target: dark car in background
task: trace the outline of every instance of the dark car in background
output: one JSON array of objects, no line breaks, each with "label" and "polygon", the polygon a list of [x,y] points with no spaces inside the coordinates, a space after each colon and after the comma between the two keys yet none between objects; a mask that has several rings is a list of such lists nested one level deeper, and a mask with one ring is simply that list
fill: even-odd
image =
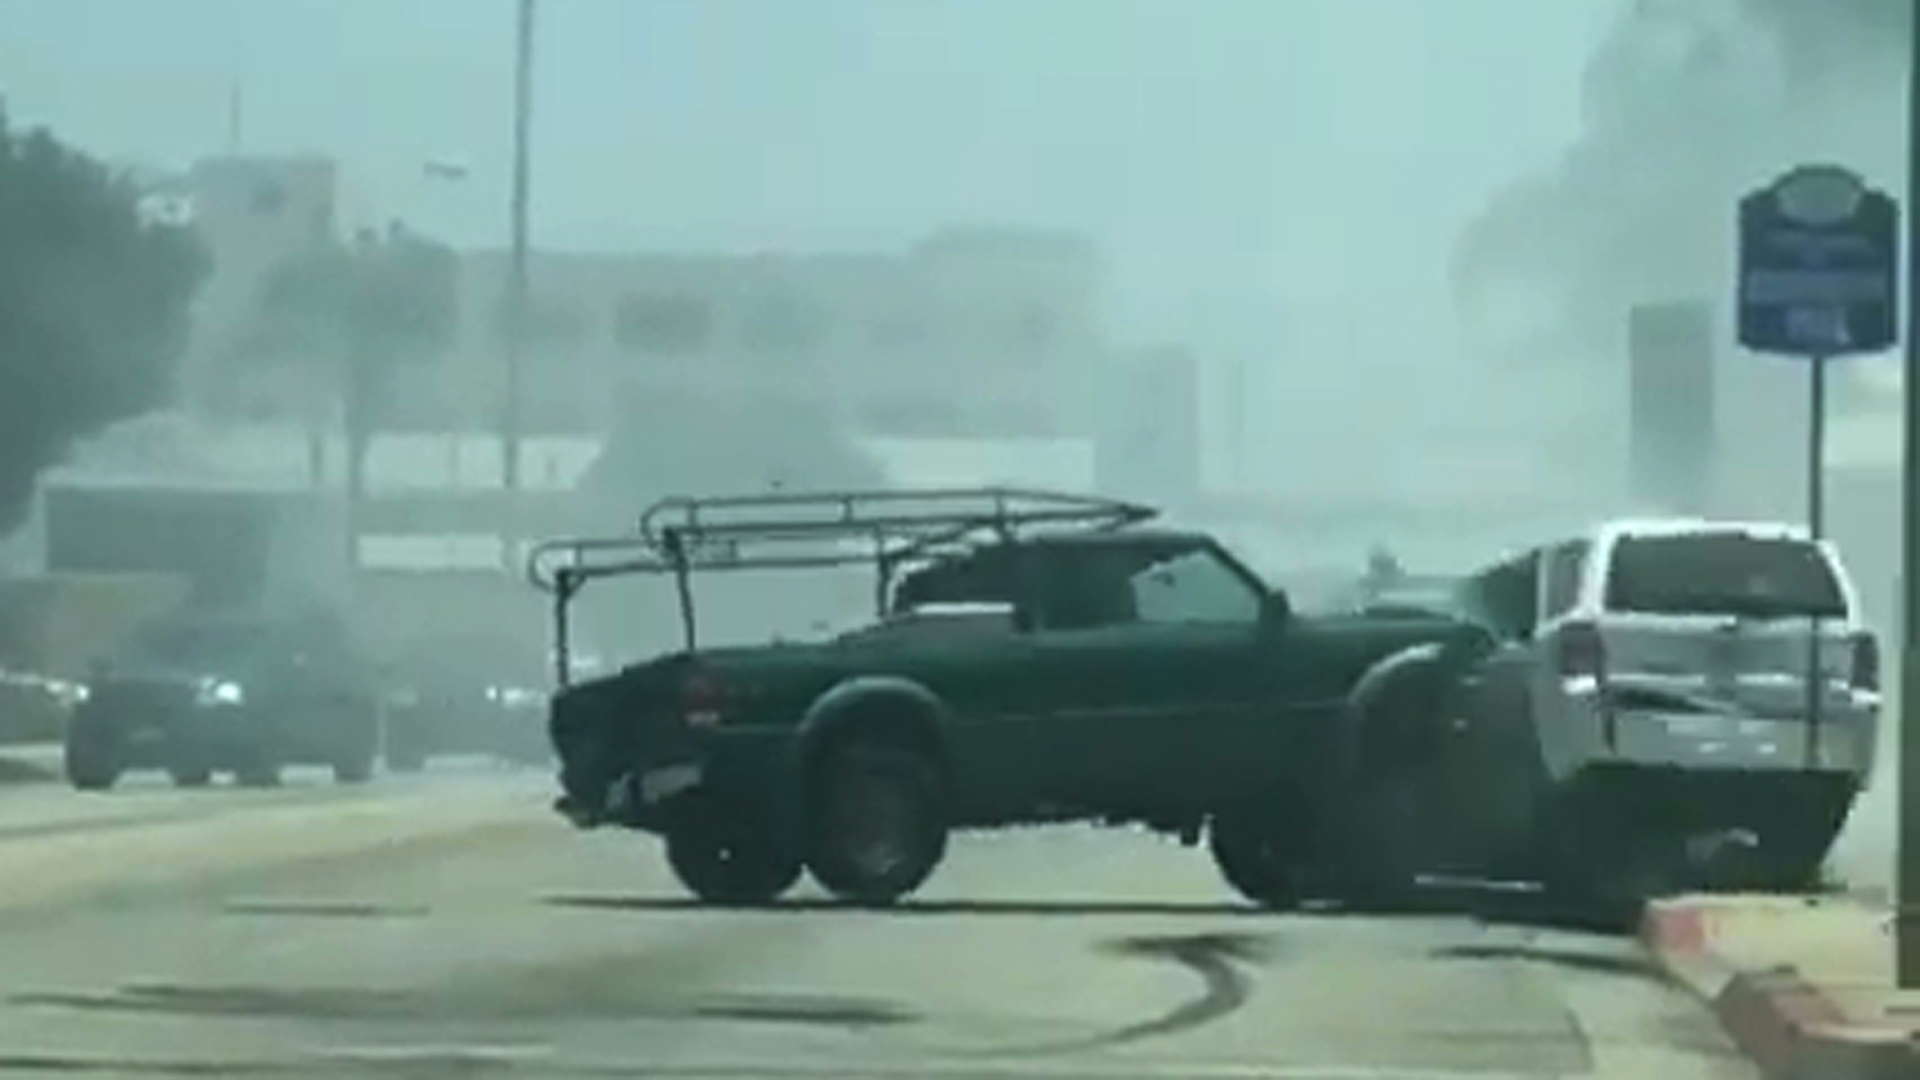
[{"label": "dark car in background", "polygon": [[484,754],[515,763],[536,764],[548,761],[551,751],[545,724],[549,675],[544,648],[492,633],[440,635],[406,651],[388,670],[383,755],[389,770],[416,772],[435,756],[458,754]]},{"label": "dark car in background", "polygon": [[72,785],[85,791],[109,788],[128,770],[164,768],[180,786],[203,786],[218,772],[230,772],[245,786],[277,784],[284,766],[306,764],[328,766],[340,782],[361,782],[371,775],[378,747],[379,703],[376,679],[339,620],[324,612],[287,617],[250,612],[189,610],[144,623],[114,655],[97,662],[85,698],[75,708],[65,736],[66,770]]}]

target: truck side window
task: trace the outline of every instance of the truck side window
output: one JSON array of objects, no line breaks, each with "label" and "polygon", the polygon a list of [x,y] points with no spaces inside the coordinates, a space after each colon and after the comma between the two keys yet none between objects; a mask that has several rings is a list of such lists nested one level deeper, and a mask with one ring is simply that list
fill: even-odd
[{"label": "truck side window", "polygon": [[1128,578],[1138,621],[1153,624],[1255,624],[1260,618],[1261,597],[1244,580],[1209,550],[1190,550],[1154,560]]},{"label": "truck side window", "polygon": [[1052,630],[1085,630],[1136,622],[1137,614],[1128,578],[1135,568],[1124,552],[1073,548],[1063,545],[1049,549],[1041,561],[1036,593],[1039,627]]}]

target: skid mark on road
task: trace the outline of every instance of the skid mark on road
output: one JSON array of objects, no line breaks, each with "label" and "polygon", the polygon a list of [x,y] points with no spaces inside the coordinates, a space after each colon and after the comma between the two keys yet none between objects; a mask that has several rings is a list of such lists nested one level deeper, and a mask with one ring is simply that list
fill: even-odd
[{"label": "skid mark on road", "polygon": [[[154,983],[128,985],[106,993],[25,993],[10,998],[15,1005],[118,1013],[311,1021],[390,1022],[395,1024],[491,1021],[557,1015],[513,996],[511,985],[498,996],[467,996],[404,990],[200,986]],[[597,1002],[589,1009],[571,1008],[557,1013],[568,1018],[683,1019],[814,1025],[859,1028],[909,1023],[918,1017],[891,1002],[829,996],[761,993],[708,995],[679,999],[659,997]]]},{"label": "skid mark on road", "polygon": [[1116,1044],[1188,1030],[1218,1019],[1242,1007],[1251,996],[1252,980],[1235,962],[1261,959],[1268,949],[1265,939],[1248,935],[1218,934],[1131,937],[1116,942],[1110,947],[1115,954],[1170,961],[1191,970],[1202,982],[1202,993],[1159,1017],[1103,1034],[1096,1041],[1102,1044]]},{"label": "skid mark on road", "polygon": [[252,916],[333,918],[424,918],[432,912],[425,905],[402,905],[373,902],[240,899],[226,902],[220,908],[224,914]]},{"label": "skid mark on road", "polygon": [[1181,1061],[1123,1065],[1022,1063],[1005,1065],[908,1061],[878,1065],[796,1060],[656,1062],[567,1059],[554,1054],[545,1045],[522,1046],[424,1046],[333,1048],[295,1057],[225,1061],[56,1054],[0,1054],[0,1071],[47,1074],[232,1078],[273,1076],[310,1077],[357,1075],[377,1077],[524,1077],[546,1080],[802,1080],[1538,1080],[1538,1075],[1476,1070],[1384,1069],[1330,1065],[1264,1065]]},{"label": "skid mark on road", "polygon": [[1265,959],[1272,950],[1265,936],[1229,933],[1198,933],[1194,934],[1130,936],[1105,943],[1101,949],[1115,956],[1171,963],[1192,972],[1201,982],[1199,994],[1180,1002],[1166,1012],[1130,1024],[1081,1037],[1024,1045],[985,1047],[958,1052],[955,1056],[970,1058],[1031,1057],[1061,1055],[1113,1047],[1190,1031],[1225,1017],[1241,1009],[1252,997],[1253,981],[1242,965]]},{"label": "skid mark on road", "polygon": [[[1070,917],[1078,919],[1090,916],[1225,917],[1275,918],[1272,912],[1249,906],[1211,903],[1151,902],[1088,900],[908,900],[886,907],[864,907],[844,901],[829,899],[786,899],[764,904],[728,906],[727,911],[770,914],[835,913],[878,919],[964,915]],[[542,897],[541,902],[552,907],[644,913],[682,913],[692,916],[709,916],[717,909],[715,904],[690,898],[610,895],[556,894]]]},{"label": "skid mark on road", "polygon": [[1580,971],[1661,981],[1662,976],[1647,957],[1631,954],[1612,954],[1528,944],[1499,944],[1479,943],[1435,947],[1428,954],[1438,959],[1509,960],[1547,964]]}]

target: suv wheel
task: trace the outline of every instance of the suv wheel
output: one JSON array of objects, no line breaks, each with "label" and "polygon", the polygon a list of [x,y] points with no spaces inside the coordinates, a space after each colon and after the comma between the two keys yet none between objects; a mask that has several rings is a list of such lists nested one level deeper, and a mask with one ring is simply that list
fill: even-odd
[{"label": "suv wheel", "polygon": [[1297,826],[1271,825],[1261,818],[1235,815],[1215,819],[1209,830],[1209,847],[1224,880],[1245,898],[1272,910],[1290,910],[1298,906],[1302,898],[1300,876],[1305,864],[1304,847]]},{"label": "suv wheel", "polygon": [[168,765],[168,772],[176,786],[186,788],[200,788],[208,785],[212,778],[212,769],[202,762],[190,760],[177,760]]},{"label": "suv wheel", "polygon": [[166,770],[176,786],[187,788],[204,787],[211,782],[213,771],[206,748],[190,735],[175,730],[169,739],[167,750],[167,763]]},{"label": "suv wheel", "polygon": [[334,762],[332,769],[335,782],[345,784],[360,784],[370,780],[374,769],[374,756],[371,750],[357,752],[350,752]]},{"label": "suv wheel", "polygon": [[396,772],[413,773],[423,770],[428,757],[424,736],[417,721],[408,715],[395,716],[390,714],[385,721],[382,742],[382,756],[389,771]]},{"label": "suv wheel", "polygon": [[893,903],[922,885],[945,856],[948,834],[944,793],[939,771],[924,753],[914,750],[850,742],[830,747],[816,766],[809,795],[808,864],[816,880],[838,898],[873,906]]},{"label": "suv wheel", "polygon": [[669,864],[679,881],[700,900],[710,903],[734,905],[768,903],[797,883],[802,870],[801,860],[777,846],[770,830],[758,826],[748,815],[732,812],[701,794],[687,795],[666,832],[666,852]]},{"label": "suv wheel", "polygon": [[78,790],[106,790],[116,783],[124,768],[118,730],[82,705],[70,718],[64,742],[64,767],[69,781]]},{"label": "suv wheel", "polygon": [[265,788],[278,786],[281,780],[279,764],[269,750],[263,747],[250,747],[243,751],[243,756],[235,769],[235,778],[240,787]]}]

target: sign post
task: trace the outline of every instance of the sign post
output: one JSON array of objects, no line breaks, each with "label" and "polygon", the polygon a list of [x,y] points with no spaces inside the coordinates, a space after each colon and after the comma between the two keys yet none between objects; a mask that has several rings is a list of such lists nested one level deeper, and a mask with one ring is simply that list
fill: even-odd
[{"label": "sign post", "polygon": [[1920,499],[1916,499],[1915,484],[1920,481],[1920,336],[1914,333],[1910,321],[1920,309],[1920,275],[1911,269],[1920,264],[1920,197],[1920,17],[1910,18],[1907,118],[1908,122],[1906,247],[1910,270],[1906,281],[1909,328],[1905,341],[1902,395],[1903,427],[1901,530],[1899,728],[1897,784],[1895,966],[1897,987],[1903,990],[1920,989],[1920,712],[1916,712],[1905,688],[1920,686],[1920,639],[1915,638],[1916,613],[1920,613]]},{"label": "sign post", "polygon": [[[1893,197],[1869,187],[1856,173],[1834,164],[1799,165],[1739,202],[1738,334],[1741,345],[1758,352],[1804,358],[1810,365],[1807,464],[1807,520],[1810,533],[1818,540],[1823,532],[1826,367],[1833,358],[1885,351],[1897,341],[1898,209]],[[1806,679],[1807,768],[1818,768],[1822,687],[1819,619],[1813,618]]]}]

